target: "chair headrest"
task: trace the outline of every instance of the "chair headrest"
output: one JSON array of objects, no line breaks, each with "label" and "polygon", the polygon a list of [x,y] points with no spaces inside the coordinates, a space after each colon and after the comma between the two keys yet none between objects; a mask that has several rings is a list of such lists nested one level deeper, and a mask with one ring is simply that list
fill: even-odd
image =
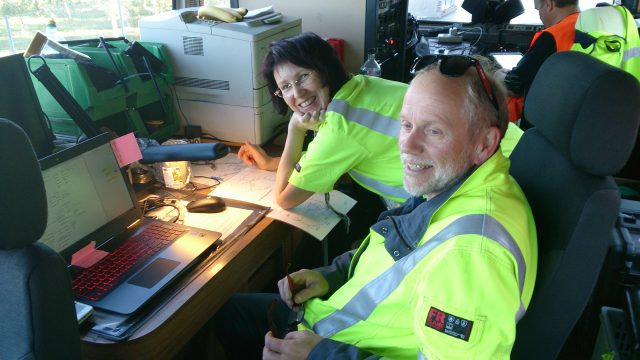
[{"label": "chair headrest", "polygon": [[25,132],[17,125],[5,119],[0,118],[0,162],[5,170],[0,178],[0,204],[2,204],[2,216],[0,216],[0,249],[12,249],[25,247],[39,240],[44,232],[47,222],[47,200],[43,180],[39,163],[30,141]]},{"label": "chair headrest", "polygon": [[617,173],[625,164],[632,150],[638,131],[640,120],[640,107],[637,102],[640,97],[640,86],[637,80],[627,72],[611,66],[586,54],[572,51],[567,51],[554,54],[545,61],[538,72],[526,97],[525,106],[525,116],[546,138],[578,168],[590,174],[605,176]]}]

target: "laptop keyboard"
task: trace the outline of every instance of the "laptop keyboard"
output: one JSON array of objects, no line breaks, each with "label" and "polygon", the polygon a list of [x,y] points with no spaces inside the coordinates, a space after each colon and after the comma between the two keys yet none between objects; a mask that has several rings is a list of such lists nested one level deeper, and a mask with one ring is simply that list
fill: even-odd
[{"label": "laptop keyboard", "polygon": [[72,282],[72,289],[75,296],[80,299],[95,301],[99,300],[122,281],[145,264],[144,260],[154,255],[168,246],[187,230],[168,224],[153,223],[141,232],[133,237],[109,254],[74,278]]}]

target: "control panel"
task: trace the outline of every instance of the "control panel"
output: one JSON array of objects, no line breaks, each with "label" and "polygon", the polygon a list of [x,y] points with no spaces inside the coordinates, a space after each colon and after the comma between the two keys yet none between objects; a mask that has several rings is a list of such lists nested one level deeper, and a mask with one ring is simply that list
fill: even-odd
[{"label": "control panel", "polygon": [[397,55],[403,48],[402,43],[405,37],[404,30],[406,28],[407,14],[406,10],[407,0],[379,0],[377,1],[367,1],[367,20],[365,33],[369,40],[365,39],[365,51],[375,47],[376,53],[376,59],[380,62]]},{"label": "control panel", "polygon": [[382,70],[382,77],[400,81],[403,81],[404,56],[406,32],[408,0],[367,0],[366,7],[365,32],[365,53],[370,49],[375,49],[376,55],[376,60],[381,64]]}]

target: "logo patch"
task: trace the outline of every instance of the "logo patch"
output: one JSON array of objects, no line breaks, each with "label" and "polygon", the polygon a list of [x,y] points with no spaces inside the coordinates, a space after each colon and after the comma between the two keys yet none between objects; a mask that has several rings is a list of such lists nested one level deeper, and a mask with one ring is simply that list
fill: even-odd
[{"label": "logo patch", "polygon": [[302,171],[301,170],[301,167],[299,163],[296,163],[294,167],[294,169],[298,172]]},{"label": "logo patch", "polygon": [[451,336],[465,341],[469,341],[469,337],[473,326],[473,321],[468,320],[442,311],[434,307],[431,307],[426,320],[425,325],[435,330]]}]

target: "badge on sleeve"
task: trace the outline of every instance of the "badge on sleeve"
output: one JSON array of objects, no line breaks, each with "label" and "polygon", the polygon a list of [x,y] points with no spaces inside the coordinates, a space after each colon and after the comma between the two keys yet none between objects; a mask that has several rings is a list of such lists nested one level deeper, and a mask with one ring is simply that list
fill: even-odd
[{"label": "badge on sleeve", "polygon": [[296,163],[294,167],[297,172],[300,172],[301,171],[301,167],[299,163]]},{"label": "badge on sleeve", "polygon": [[425,325],[435,330],[451,336],[468,342],[473,325],[473,321],[468,320],[445,312],[433,307],[431,307],[428,313]]}]

